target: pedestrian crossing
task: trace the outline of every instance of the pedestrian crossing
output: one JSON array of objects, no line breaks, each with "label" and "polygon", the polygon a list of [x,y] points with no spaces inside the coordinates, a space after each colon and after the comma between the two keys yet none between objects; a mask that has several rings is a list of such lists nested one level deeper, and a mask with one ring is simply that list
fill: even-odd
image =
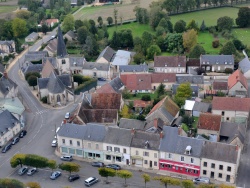
[{"label": "pedestrian crossing", "polygon": [[50,110],[47,109],[43,110],[36,112],[36,114],[41,114],[45,113],[49,111]]}]

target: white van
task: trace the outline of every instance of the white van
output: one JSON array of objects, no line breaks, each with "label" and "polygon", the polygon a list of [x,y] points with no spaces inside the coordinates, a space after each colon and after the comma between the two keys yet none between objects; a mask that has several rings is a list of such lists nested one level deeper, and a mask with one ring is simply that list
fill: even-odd
[{"label": "white van", "polygon": [[84,184],[89,187],[98,182],[99,180],[95,177],[90,177],[84,181]]},{"label": "white van", "polygon": [[193,182],[196,184],[210,184],[210,179],[206,177],[201,177],[193,179]]}]

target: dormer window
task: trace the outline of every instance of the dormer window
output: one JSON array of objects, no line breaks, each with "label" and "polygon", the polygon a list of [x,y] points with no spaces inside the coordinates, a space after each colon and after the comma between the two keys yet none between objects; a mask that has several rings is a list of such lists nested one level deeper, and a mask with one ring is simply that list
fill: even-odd
[{"label": "dormer window", "polygon": [[177,66],[180,67],[180,64]]},{"label": "dormer window", "polygon": [[217,61],[216,64],[219,64]]},{"label": "dormer window", "polygon": [[62,64],[66,64],[66,63],[65,59],[62,59]]},{"label": "dormer window", "polygon": [[224,63],[227,64],[227,62]]},{"label": "dormer window", "polygon": [[209,62],[206,63],[209,64]]},{"label": "dormer window", "polygon": [[146,150],[147,149],[149,145],[149,141],[146,141],[144,147],[145,145]]},{"label": "dormer window", "polygon": [[75,67],[77,64],[75,61],[74,63],[73,63]]},{"label": "dormer window", "polygon": [[191,146],[187,146],[185,150],[185,154],[190,155],[191,153],[191,148],[192,150]]},{"label": "dormer window", "polygon": [[165,64],[165,67],[167,67],[167,64]]}]

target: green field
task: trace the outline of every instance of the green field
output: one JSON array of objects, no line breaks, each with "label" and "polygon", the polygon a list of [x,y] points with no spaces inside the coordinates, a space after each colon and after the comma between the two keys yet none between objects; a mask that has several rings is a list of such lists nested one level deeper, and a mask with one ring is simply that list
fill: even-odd
[{"label": "green field", "polygon": [[235,37],[243,42],[243,44],[250,46],[250,28],[237,28],[239,29],[234,29],[233,32],[234,36],[237,36]]},{"label": "green field", "polygon": [[0,14],[3,13],[8,13],[12,12],[16,10],[18,6],[10,6],[0,5]]},{"label": "green field", "polygon": [[238,12],[239,8],[224,7],[222,8],[218,8],[206,10],[198,11],[195,12],[182,14],[170,16],[171,17],[171,21],[173,24],[174,25],[177,21],[182,19],[183,20],[187,23],[191,21],[193,18],[198,24],[199,27],[204,19],[205,22],[205,24],[208,28],[208,26],[213,26],[217,25],[217,19],[224,16],[228,16],[234,19],[234,21],[237,17]]}]

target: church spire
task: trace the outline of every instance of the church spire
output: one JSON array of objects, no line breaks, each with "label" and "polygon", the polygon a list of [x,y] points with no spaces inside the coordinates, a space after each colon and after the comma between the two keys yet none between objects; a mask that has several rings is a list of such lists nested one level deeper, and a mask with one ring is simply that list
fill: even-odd
[{"label": "church spire", "polygon": [[57,41],[58,39],[57,44],[57,57],[62,58],[63,58],[68,55],[67,52],[63,37],[63,35],[59,24],[58,28]]}]

